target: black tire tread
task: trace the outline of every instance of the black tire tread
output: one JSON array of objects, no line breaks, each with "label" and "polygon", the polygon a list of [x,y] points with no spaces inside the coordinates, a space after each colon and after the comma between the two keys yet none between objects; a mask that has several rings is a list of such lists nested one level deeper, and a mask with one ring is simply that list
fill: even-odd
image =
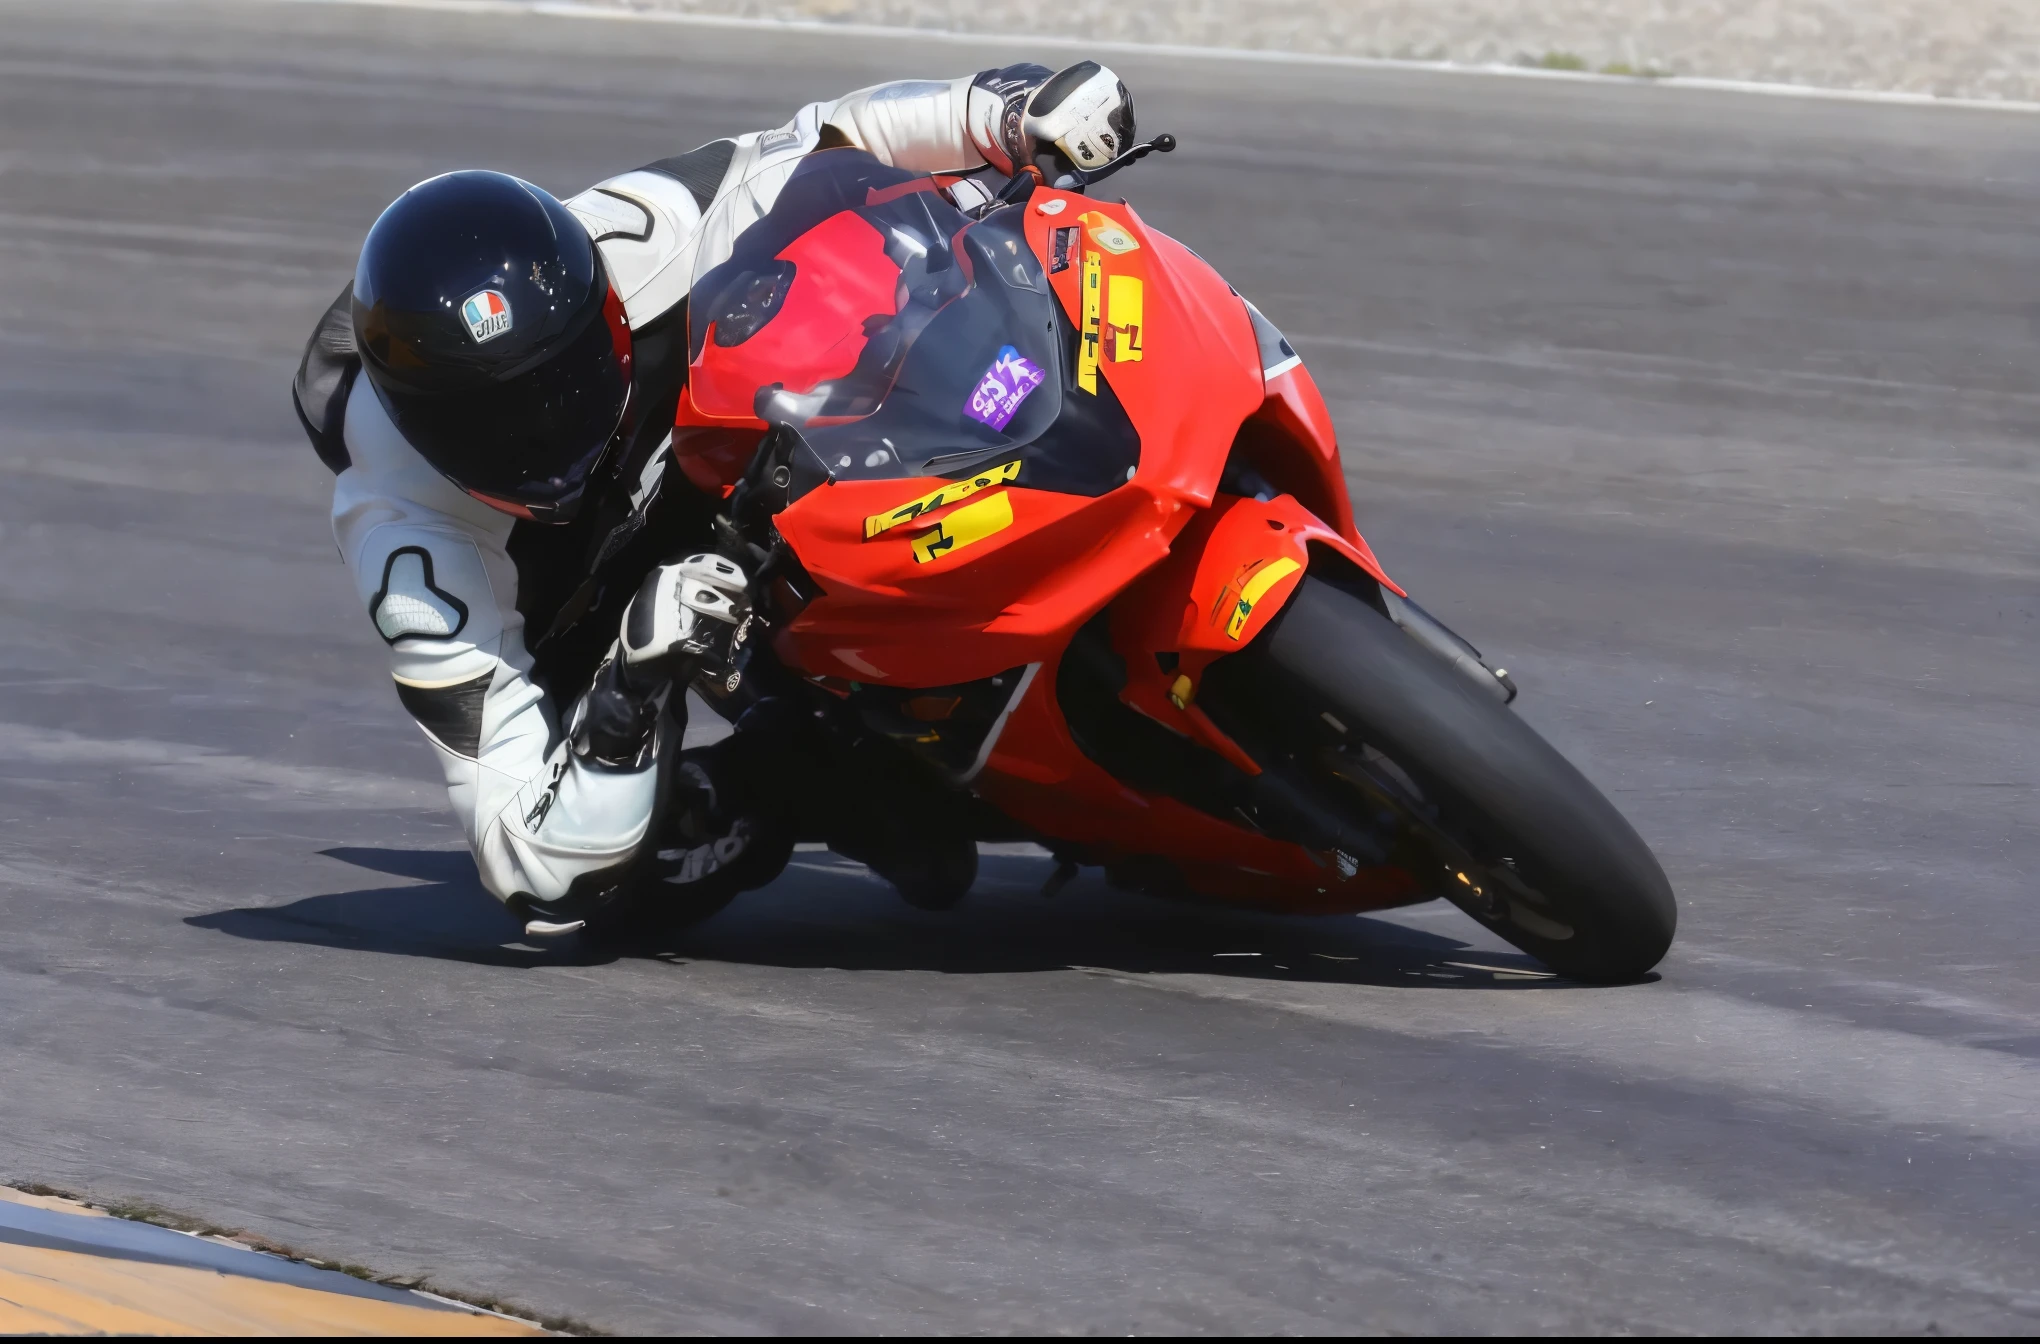
[{"label": "black tire tread", "polygon": [[1472,854],[1490,860],[1506,854],[1576,931],[1570,939],[1547,939],[1511,923],[1483,917],[1488,926],[1565,975],[1600,981],[1633,980],[1648,971],[1668,950],[1676,925],[1676,902],[1669,883],[1649,847],[1601,792],[1515,713],[1416,642],[1361,596],[1315,575],[1307,575],[1285,608],[1248,650],[1223,660],[1207,674],[1205,700],[1215,693],[1239,713],[1285,719],[1290,733],[1315,729],[1310,721],[1326,710],[1406,771],[1440,808],[1442,819]]}]

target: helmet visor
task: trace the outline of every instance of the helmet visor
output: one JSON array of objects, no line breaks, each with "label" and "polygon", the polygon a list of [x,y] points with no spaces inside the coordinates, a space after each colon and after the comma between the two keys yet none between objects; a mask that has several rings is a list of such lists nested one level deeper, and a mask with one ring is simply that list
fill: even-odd
[{"label": "helmet visor", "polygon": [[564,521],[574,515],[623,417],[630,385],[628,332],[622,327],[620,303],[596,303],[578,331],[540,361],[479,385],[449,390],[423,390],[387,378],[371,380],[379,397],[406,438],[455,484],[507,512],[544,521]]}]

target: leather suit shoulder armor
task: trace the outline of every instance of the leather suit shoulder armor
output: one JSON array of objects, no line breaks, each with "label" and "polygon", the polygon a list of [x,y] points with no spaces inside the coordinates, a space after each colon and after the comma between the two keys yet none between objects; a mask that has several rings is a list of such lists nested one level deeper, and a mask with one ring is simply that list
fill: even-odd
[{"label": "leather suit shoulder armor", "polygon": [[701,219],[701,205],[685,183],[659,170],[641,169],[615,176],[564,202],[597,243],[633,330],[649,325],[684,299],[692,277],[692,243]]}]

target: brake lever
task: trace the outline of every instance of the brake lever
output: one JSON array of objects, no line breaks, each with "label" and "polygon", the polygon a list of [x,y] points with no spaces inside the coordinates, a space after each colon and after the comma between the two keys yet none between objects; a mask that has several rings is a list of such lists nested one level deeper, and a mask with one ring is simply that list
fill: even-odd
[{"label": "brake lever", "polygon": [[1156,136],[1153,140],[1135,145],[1119,156],[1095,169],[1087,170],[1075,168],[1059,177],[1051,184],[1054,189],[1082,193],[1092,186],[1151,153],[1171,153],[1177,146],[1177,139],[1171,134],[1164,133]]}]

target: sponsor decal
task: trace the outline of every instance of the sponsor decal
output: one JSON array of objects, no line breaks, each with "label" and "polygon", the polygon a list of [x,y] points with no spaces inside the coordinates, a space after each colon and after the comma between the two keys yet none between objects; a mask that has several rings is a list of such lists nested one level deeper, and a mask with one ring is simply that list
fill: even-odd
[{"label": "sponsor decal", "polygon": [[930,563],[1009,528],[1014,518],[1009,491],[1002,490],[961,508],[937,524],[935,528],[912,538],[912,552],[917,563]]},{"label": "sponsor decal", "polygon": [[1099,212],[1089,212],[1079,217],[1088,227],[1091,241],[1106,252],[1115,255],[1121,255],[1138,250],[1141,245],[1126,229]]},{"label": "sponsor decal", "polygon": [[1105,356],[1114,363],[1140,362],[1143,353],[1142,338],[1144,295],[1143,281],[1138,277],[1115,274],[1108,277],[1106,313],[1109,325],[1105,329]]},{"label": "sponsor decal", "polygon": [[1077,356],[1076,382],[1083,391],[1095,395],[1097,391],[1097,372],[1100,350],[1102,262],[1098,253],[1087,250],[1084,255],[1081,288],[1080,344]]},{"label": "sponsor decal", "polygon": [[527,830],[534,835],[540,830],[558,798],[560,786],[567,769],[567,760],[563,757],[554,767],[549,781],[525,816],[524,821]]},{"label": "sponsor decal", "polygon": [[1236,641],[1241,640],[1245,626],[1258,602],[1280,581],[1301,568],[1300,564],[1292,558],[1278,557],[1253,562],[1245,567],[1221,595],[1213,619],[1225,618],[1227,637]]},{"label": "sponsor decal", "polygon": [[1015,460],[976,474],[969,478],[949,483],[939,489],[884,513],[868,516],[864,522],[864,533],[867,540],[901,525],[912,522],[927,513],[959,502],[993,486],[1011,482],[1017,477],[1022,465],[1022,460]]},{"label": "sponsor decal", "polygon": [[1045,381],[1045,372],[1023,356],[1012,345],[1005,345],[978,383],[966,408],[966,415],[996,430],[1004,431],[1028,395]]},{"label": "sponsor decal", "polygon": [[1079,227],[1074,225],[1057,228],[1052,231],[1051,256],[1049,270],[1052,275],[1067,270],[1071,262],[1071,256],[1076,247],[1080,233]]},{"label": "sponsor decal", "polygon": [[479,345],[511,330],[513,320],[509,303],[499,291],[488,289],[474,294],[463,303],[461,313],[473,338]]},{"label": "sponsor decal", "polygon": [[1062,199],[1052,199],[1043,202],[1037,207],[1039,212],[1046,216],[1052,216],[1060,213],[1066,208],[1067,202]]}]

